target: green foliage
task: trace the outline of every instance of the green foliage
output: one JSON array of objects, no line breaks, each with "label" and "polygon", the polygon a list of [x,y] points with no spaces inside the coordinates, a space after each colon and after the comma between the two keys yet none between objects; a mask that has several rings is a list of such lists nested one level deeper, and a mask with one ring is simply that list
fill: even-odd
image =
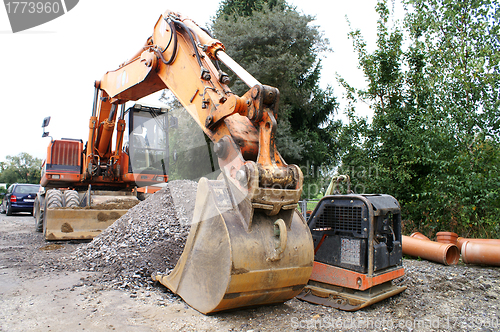
[{"label": "green foliage", "polygon": [[5,183],[9,184],[18,183],[27,183],[38,184],[40,181],[40,174],[42,161],[38,158],[33,157],[27,153],[21,153],[16,156],[6,156],[6,162],[0,162],[0,183]]},{"label": "green foliage", "polygon": [[228,20],[233,17],[236,21],[238,16],[244,16],[248,17],[252,15],[254,11],[262,11],[266,5],[270,8],[278,7],[282,10],[287,7],[286,1],[282,0],[223,0],[221,3],[217,13],[217,19],[222,18]]},{"label": "green foliage", "polygon": [[498,192],[500,159],[500,65],[500,5],[495,1],[484,0],[455,2],[447,0],[411,0],[407,2],[416,9],[406,17],[415,48],[426,54],[425,78],[433,84],[429,88],[433,95],[431,104],[437,114],[434,125],[439,145],[435,147],[438,153],[434,163],[434,175],[428,179],[424,198],[414,199],[412,203],[424,212],[423,221],[425,226],[439,230],[449,227],[464,235],[500,237],[499,223],[500,209]]},{"label": "green foliage", "polygon": [[[406,18],[406,31],[399,25],[390,27],[388,23],[389,12],[384,1],[379,3],[376,8],[379,15],[377,49],[370,55],[359,31],[351,32],[360,65],[368,79],[368,89],[364,91],[356,90],[340,79],[352,101],[362,99],[369,102],[374,112],[372,123],[356,117],[352,108],[348,110],[350,122],[343,129],[339,142],[345,148],[340,171],[350,174],[355,188],[365,192],[381,192],[394,195],[401,203],[408,232],[416,229],[428,233],[449,230],[457,232],[462,236],[480,236],[499,237],[500,200],[499,196],[500,146],[498,121],[499,117],[500,69],[498,57],[500,53],[499,18],[498,4],[488,1],[407,0],[407,5],[412,7]],[[405,31],[410,37],[403,48]]]},{"label": "green foliage", "polygon": [[469,145],[474,138],[467,133],[481,131],[498,141],[500,132],[500,120],[498,116],[500,101],[500,81],[499,77],[500,49],[500,6],[497,1],[485,0],[469,0],[457,2],[446,0],[407,0],[408,4],[414,7],[415,11],[408,15],[407,23],[416,45],[426,53],[428,65],[427,71],[433,79],[432,83],[436,93],[436,104],[448,114],[453,114],[453,120],[450,124],[460,144]]},{"label": "green foliage", "polygon": [[[279,150],[287,162],[298,164],[315,173],[315,168],[326,165],[331,167],[336,160],[338,148],[335,137],[341,125],[338,121],[334,121],[334,113],[338,106],[331,88],[321,89],[319,84],[321,65],[320,54],[329,51],[328,42],[316,26],[312,25],[313,17],[299,13],[283,1],[256,1],[224,1],[217,17],[213,22],[212,28],[214,35],[226,45],[228,54],[258,80],[263,84],[277,87],[280,91],[280,107],[278,119],[277,144]],[[235,75],[230,75],[232,79],[231,89],[240,96],[249,89],[244,83],[236,79]]]}]

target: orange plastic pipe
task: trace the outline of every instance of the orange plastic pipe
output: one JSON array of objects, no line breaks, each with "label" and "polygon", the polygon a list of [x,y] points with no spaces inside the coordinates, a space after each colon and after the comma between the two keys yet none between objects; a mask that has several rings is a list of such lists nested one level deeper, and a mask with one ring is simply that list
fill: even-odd
[{"label": "orange plastic pipe", "polygon": [[439,232],[436,234],[437,240],[437,242],[444,243],[450,243],[456,245],[457,245],[457,240],[458,236],[456,233],[450,232]]},{"label": "orange plastic pipe", "polygon": [[480,243],[493,244],[500,245],[500,239],[486,239],[468,238],[458,237],[457,242],[458,249],[461,250],[463,244],[467,241],[471,242]]},{"label": "orange plastic pipe", "polygon": [[460,255],[459,251],[456,245],[443,243],[439,243],[434,241],[418,239],[413,237],[402,235],[402,249],[403,253],[411,256],[418,257],[446,265],[455,265],[458,263]]},{"label": "orange plastic pipe", "polygon": [[496,266],[500,266],[500,244],[494,244],[482,242],[465,241],[463,244],[461,249],[462,253],[462,260],[467,264],[482,264]]},{"label": "orange plastic pipe", "polygon": [[426,240],[430,241],[430,239],[421,233],[419,232],[415,232],[411,234],[410,237],[418,239]]}]

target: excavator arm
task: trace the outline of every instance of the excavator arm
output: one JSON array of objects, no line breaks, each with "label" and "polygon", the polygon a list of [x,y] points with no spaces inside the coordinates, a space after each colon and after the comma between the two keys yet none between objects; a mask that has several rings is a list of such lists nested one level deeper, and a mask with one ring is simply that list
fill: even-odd
[{"label": "excavator arm", "polygon": [[[92,146],[87,151],[86,178],[91,176],[88,165],[92,163],[96,155],[119,158],[117,153],[122,144],[123,135],[117,135],[116,150],[114,154],[110,151],[112,135],[118,107],[131,100],[136,100],[166,88],[170,89],[211,140],[217,144],[217,151],[225,151],[232,148],[228,140],[234,142],[244,159],[254,161],[259,165],[259,173],[266,188],[278,184],[284,187],[299,189],[302,182],[302,176],[299,169],[294,166],[287,167],[275,146],[276,121],[280,91],[274,88],[262,85],[228,56],[221,42],[213,38],[192,21],[177,14],[167,11],[158,21],[155,26],[153,36],[148,39],[144,47],[131,59],[120,66],[117,70],[106,73],[100,82],[96,82],[96,90],[93,113],[90,121],[89,142]],[[218,68],[217,61],[221,61],[245,81],[251,89],[244,95],[240,97],[231,92],[227,85],[229,77]],[[235,166],[235,160],[229,161],[223,161],[222,166],[232,162],[233,178],[244,163]],[[121,116],[118,122],[117,131],[125,127]]]},{"label": "excavator arm", "polygon": [[[190,305],[201,312],[206,313],[252,305],[282,302],[296,296],[307,283],[312,269],[314,255],[311,236],[305,220],[295,209],[302,190],[303,175],[296,165],[287,165],[277,150],[275,142],[279,92],[276,88],[262,85],[228,56],[223,45],[190,19],[174,12],[166,11],[157,21],[153,34],[135,56],[115,70],[107,73],[96,85],[94,108],[89,127],[89,145],[86,150],[84,177],[91,178],[96,159],[111,158],[111,165],[118,165],[123,135],[116,135],[116,152],[110,150],[112,133],[116,121],[119,129],[123,120],[123,110],[118,117],[117,111],[125,102],[138,99],[165,88],[169,88],[214,144],[222,174],[219,180],[213,181],[202,178],[199,183],[196,204],[191,229],[182,255],[174,270],[168,275],[158,275],[154,278],[178,294]],[[228,76],[219,69],[219,60],[237,74],[250,88],[243,96],[237,96],[227,86]]]}]

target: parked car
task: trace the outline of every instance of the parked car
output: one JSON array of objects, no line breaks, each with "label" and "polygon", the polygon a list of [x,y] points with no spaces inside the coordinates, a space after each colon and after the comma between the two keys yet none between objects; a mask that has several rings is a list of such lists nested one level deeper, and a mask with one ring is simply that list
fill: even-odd
[{"label": "parked car", "polygon": [[2,203],[0,206],[0,212],[5,213],[9,216],[16,212],[28,212],[33,213],[33,208],[35,199],[40,187],[40,184],[24,184],[16,183],[9,186],[6,194],[3,196]]}]

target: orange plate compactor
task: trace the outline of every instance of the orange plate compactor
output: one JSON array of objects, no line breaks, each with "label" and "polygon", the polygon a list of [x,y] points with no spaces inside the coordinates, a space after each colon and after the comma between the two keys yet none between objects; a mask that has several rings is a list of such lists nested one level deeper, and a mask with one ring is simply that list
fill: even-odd
[{"label": "orange plate compactor", "polygon": [[401,218],[399,202],[390,195],[339,195],[324,196],[309,218],[308,223],[314,241],[315,255],[313,271],[307,286],[299,295],[299,299],[348,311],[355,311],[401,292],[407,287],[398,287],[392,284],[392,280],[403,275],[401,237]]}]

